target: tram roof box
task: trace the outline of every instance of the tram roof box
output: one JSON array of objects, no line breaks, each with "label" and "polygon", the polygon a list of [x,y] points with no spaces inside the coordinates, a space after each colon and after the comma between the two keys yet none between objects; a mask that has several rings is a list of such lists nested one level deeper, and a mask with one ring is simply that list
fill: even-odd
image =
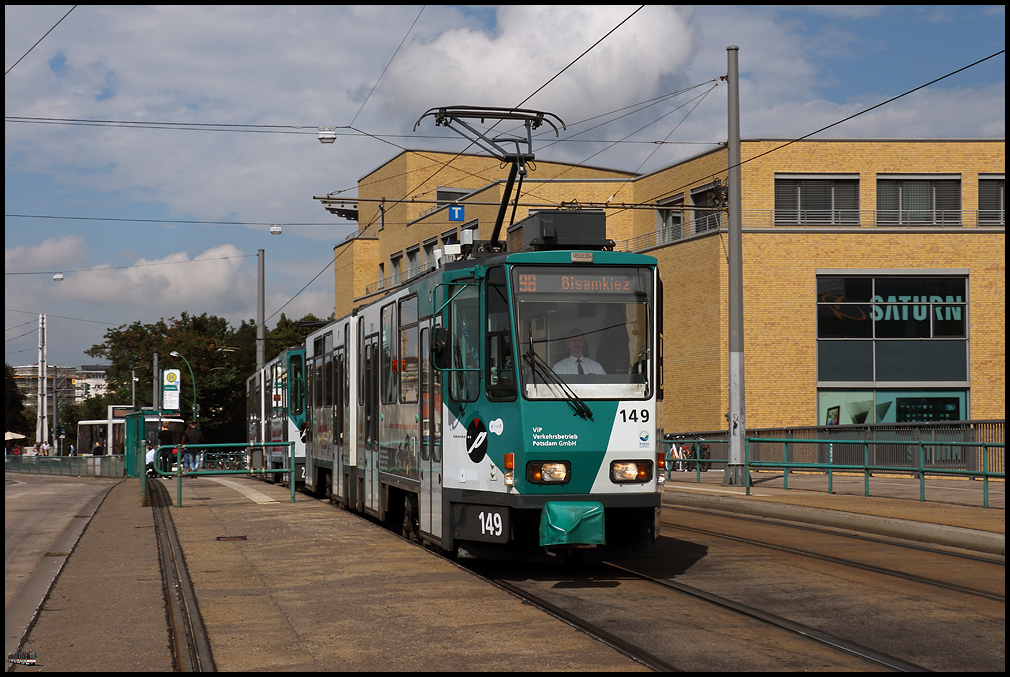
[{"label": "tram roof box", "polygon": [[586,211],[552,210],[537,212],[516,224],[510,230],[510,244],[517,230],[522,232],[523,251],[569,249],[600,250],[612,249],[615,243],[606,237],[606,214],[602,211]]}]

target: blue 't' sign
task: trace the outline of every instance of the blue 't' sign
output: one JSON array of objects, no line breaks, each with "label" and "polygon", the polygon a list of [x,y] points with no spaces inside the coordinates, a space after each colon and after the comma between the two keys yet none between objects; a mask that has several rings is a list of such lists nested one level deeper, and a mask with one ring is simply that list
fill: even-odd
[{"label": "blue 't' sign", "polygon": [[449,206],[449,221],[465,221],[464,212],[464,206],[460,205]]}]

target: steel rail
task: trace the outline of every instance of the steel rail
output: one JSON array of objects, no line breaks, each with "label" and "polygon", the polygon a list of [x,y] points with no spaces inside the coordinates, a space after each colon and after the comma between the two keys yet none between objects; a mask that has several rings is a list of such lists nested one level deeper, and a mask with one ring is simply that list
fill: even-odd
[{"label": "steel rail", "polygon": [[154,481],[150,483],[156,535],[161,565],[164,591],[168,612],[169,627],[176,670],[183,672],[215,672],[216,668],[206,630],[199,612],[196,597],[170,512],[171,499],[168,491],[161,482]]},{"label": "steel rail", "polygon": [[687,585],[663,579],[659,579],[607,561],[606,565],[647,581],[691,596],[793,633],[818,643],[895,671],[906,672],[928,672],[928,669],[855,643],[761,610],[750,607]]},{"label": "steel rail", "polygon": [[[493,584],[513,594],[527,602],[555,616],[632,659],[657,672],[681,672],[682,670],[668,663],[648,652],[567,611],[541,598],[506,581],[499,579],[487,579]],[[468,569],[472,573],[477,573]]]}]

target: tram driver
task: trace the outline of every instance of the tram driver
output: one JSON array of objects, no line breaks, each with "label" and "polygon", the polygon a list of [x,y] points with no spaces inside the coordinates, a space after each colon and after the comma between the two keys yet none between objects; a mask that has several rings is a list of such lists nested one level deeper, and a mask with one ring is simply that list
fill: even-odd
[{"label": "tram driver", "polygon": [[553,367],[554,371],[559,374],[607,374],[599,363],[585,355],[587,344],[586,340],[581,329],[573,328],[569,333],[566,343],[569,351],[569,356],[557,362]]}]

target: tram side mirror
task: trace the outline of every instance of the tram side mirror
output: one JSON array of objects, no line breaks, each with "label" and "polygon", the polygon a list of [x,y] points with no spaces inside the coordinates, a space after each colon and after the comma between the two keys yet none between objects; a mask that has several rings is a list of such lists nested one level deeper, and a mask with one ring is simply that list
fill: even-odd
[{"label": "tram side mirror", "polygon": [[434,328],[432,334],[431,348],[432,350],[432,360],[436,368],[443,370],[450,368],[451,364],[450,337],[449,330],[445,328]]},{"label": "tram side mirror", "polygon": [[632,375],[640,376],[644,378],[647,374],[648,370],[648,363],[649,355],[647,349],[639,352],[635,362],[630,370]]}]

